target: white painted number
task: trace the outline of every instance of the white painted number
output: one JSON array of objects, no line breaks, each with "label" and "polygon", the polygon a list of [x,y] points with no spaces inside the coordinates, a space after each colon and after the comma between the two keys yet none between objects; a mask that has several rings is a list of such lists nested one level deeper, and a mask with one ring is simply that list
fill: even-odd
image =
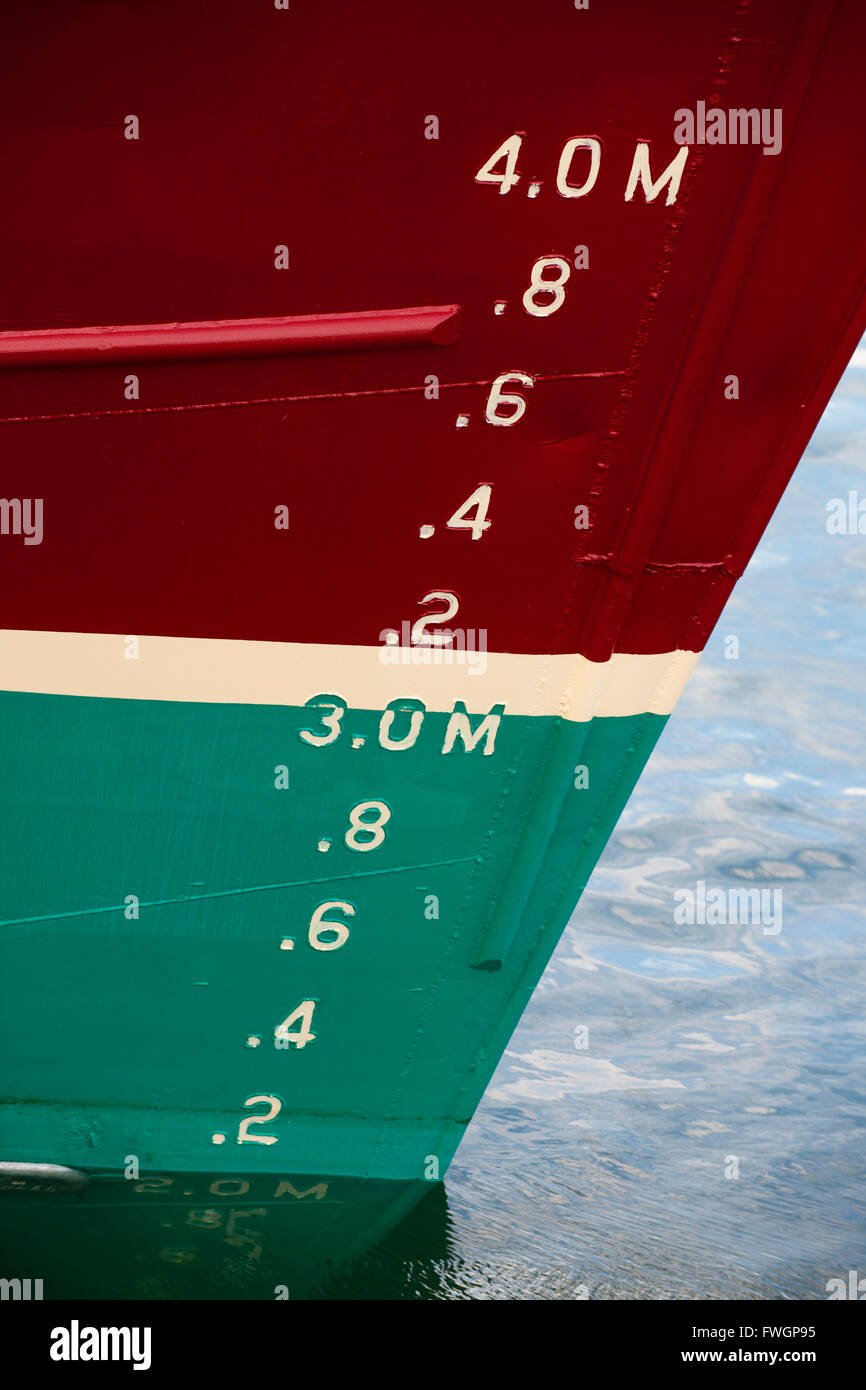
[{"label": "white painted number", "polygon": [[[310,945],[315,949],[321,951],[329,951],[338,949],[344,945],[349,936],[349,928],[345,923],[326,919],[323,915],[328,911],[336,910],[348,916],[354,916],[356,909],[352,904],[341,900],[324,901],[315,909],[310,923],[308,936]],[[334,935],[327,939],[325,933]]]},{"label": "white painted number", "polygon": [[327,708],[331,710],[331,714],[323,714],[319,716],[321,722],[330,732],[325,734],[315,733],[308,729],[299,730],[299,735],[302,740],[316,747],[321,747],[333,742],[340,736],[340,722],[345,712],[346,707],[339,697],[325,694],[317,696],[306,702],[305,708]]},{"label": "white painted number", "polygon": [[428,615],[418,619],[413,626],[410,635],[410,644],[417,645],[448,646],[453,642],[453,635],[450,631],[441,633],[426,633],[427,624],[449,620],[455,616],[459,607],[459,601],[453,593],[446,591],[430,591],[419,603],[426,604],[438,600],[445,602],[449,606],[442,612]]},{"label": "white painted number", "polygon": [[[344,836],[346,845],[351,849],[361,852],[368,852],[380,846],[386,837],[384,827],[390,819],[392,810],[382,801],[370,800],[358,804],[349,812],[350,827]],[[360,841],[358,837],[363,834],[371,836],[369,840]],[[372,813],[376,818],[372,820],[363,820]]]},{"label": "white painted number", "polygon": [[[450,529],[471,529],[472,540],[480,539],[484,531],[490,527],[492,523],[487,517],[491,494],[491,485],[481,485],[462,504],[447,521],[446,526]],[[473,507],[477,509],[475,517],[470,519],[467,514]]]},{"label": "white painted number", "polygon": [[[594,186],[598,176],[601,154],[600,141],[591,137],[581,137],[568,140],[563,148],[558,165],[556,184],[557,190],[561,196],[572,199],[582,197],[589,193]],[[568,181],[575,153],[579,149],[588,149],[590,153],[590,168],[584,183],[578,186],[573,185]]]},{"label": "white painted number", "polygon": [[[485,416],[487,422],[493,425],[508,427],[517,423],[525,412],[527,403],[523,397],[517,394],[504,392],[501,388],[508,382],[517,382],[527,387],[533,387],[533,378],[521,372],[505,372],[494,380],[486,405]],[[515,406],[514,412],[507,416],[498,415],[498,407],[502,404]]]},{"label": "white painted number", "polygon": [[278,1098],[271,1095],[257,1095],[251,1097],[243,1103],[246,1108],[258,1104],[266,1104],[269,1108],[267,1114],[260,1116],[249,1116],[240,1121],[236,1143],[253,1142],[268,1145],[278,1142],[278,1135],[253,1135],[248,1132],[249,1126],[264,1124],[276,1118],[282,1107],[282,1101]]},{"label": "white painted number", "polygon": [[[312,1000],[303,1000],[273,1032],[276,1040],[295,1044],[299,1050],[315,1039],[316,1035],[310,1029],[316,1001]],[[300,1019],[300,1028],[295,1032],[290,1031],[291,1025]]]},{"label": "white painted number", "polygon": [[[419,735],[426,711],[423,702],[409,699],[396,699],[390,703],[382,715],[379,724],[379,743],[383,749],[395,751],[406,751],[414,745]],[[397,715],[404,712],[410,714],[409,728],[403,739],[393,739],[390,732]]]},{"label": "white painted number", "polygon": [[[576,137],[568,140],[562,148],[557,168],[556,189],[562,198],[575,199],[587,196],[593,189],[598,179],[602,149],[597,137]],[[667,187],[666,205],[672,205],[676,200],[690,148],[683,145],[657,179],[653,179],[649,161],[649,141],[639,140],[636,145],[633,161],[624,196],[625,201],[632,201],[639,184],[643,190],[646,202],[651,202]],[[475,182],[498,185],[500,194],[507,194],[520,178],[516,166],[523,139],[522,134],[514,134],[504,141],[475,175]],[[571,182],[572,165],[579,150],[589,153],[589,168],[582,183]],[[534,181],[527,189],[528,197],[535,197],[540,190],[541,184]],[[504,171],[497,173],[494,166],[502,160],[506,161]]]},{"label": "white painted number", "polygon": [[[520,175],[516,173],[516,166],[522,142],[522,135],[514,134],[506,139],[480,168],[475,176],[475,181],[481,183],[498,184],[500,194],[505,194],[519,181]],[[503,157],[506,160],[504,173],[494,173],[494,167]]]},{"label": "white painted number", "polygon": [[[544,317],[552,315],[561,307],[565,299],[565,291],[564,286],[571,274],[571,267],[564,258],[557,256],[541,257],[532,267],[530,283],[523,296],[523,307],[531,316]],[[544,271],[551,267],[560,273],[552,277],[545,277]],[[546,301],[550,295],[549,302],[539,303],[536,297],[543,293]]]}]

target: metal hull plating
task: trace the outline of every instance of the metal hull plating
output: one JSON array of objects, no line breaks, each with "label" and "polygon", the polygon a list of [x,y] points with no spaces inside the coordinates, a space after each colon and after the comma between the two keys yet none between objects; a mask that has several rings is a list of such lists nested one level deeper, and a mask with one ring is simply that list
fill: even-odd
[{"label": "metal hull plating", "polygon": [[[21,17],[5,86],[9,125],[0,364],[4,507],[0,540],[0,870],[4,1048],[0,1157],[98,1170],[327,1175],[418,1182],[440,1178],[688,675],[749,558],[863,328],[863,142],[859,67],[866,22],[859,3],[728,2],[515,7],[447,0],[430,12],[400,3],[247,9],[218,1]],[[699,107],[782,112],[780,148],[675,140],[675,112]]]},{"label": "metal hull plating", "polygon": [[[415,747],[398,753],[378,746],[379,711],[351,709],[351,735],[367,740],[360,749],[347,737],[324,749],[303,745],[297,731],[310,725],[309,709],[2,695],[3,777],[14,812],[6,847],[20,868],[17,900],[7,894],[5,1024],[17,1041],[16,1084],[28,1102],[7,1113],[6,1157],[111,1169],[135,1153],[144,1168],[198,1166],[263,1169],[295,1171],[400,1178],[443,1175],[504,1043],[512,1031],[664,721],[659,715],[582,722],[504,716],[492,756],[457,749],[442,759],[448,716],[428,712]],[[344,842],[344,807],[386,795],[392,814],[385,843],[373,852],[353,852]],[[326,951],[311,946],[308,924],[324,900],[348,902],[355,910],[344,946]],[[279,1097],[282,1112],[258,1132],[279,1135],[279,1144],[236,1143],[244,1099],[256,1094]],[[315,1000],[312,1042],[282,1050],[273,1029],[301,999]],[[42,870],[44,847],[62,839],[67,851],[48,876]],[[62,745],[75,749],[75,778],[55,779]],[[322,782],[333,791],[335,811],[327,818],[314,810]],[[509,945],[489,941],[499,919],[514,933]],[[520,862],[520,844],[534,833],[544,844]],[[291,766],[289,789],[274,788],[274,768]],[[588,789],[573,788],[578,765],[592,768]],[[75,1056],[61,1064],[62,1040],[75,1033]],[[538,768],[547,763],[547,792],[538,793]],[[484,851],[494,825],[498,852]],[[332,839],[327,853],[316,848],[326,831]],[[505,853],[516,856],[505,883]],[[124,905],[133,882],[138,903]]]}]

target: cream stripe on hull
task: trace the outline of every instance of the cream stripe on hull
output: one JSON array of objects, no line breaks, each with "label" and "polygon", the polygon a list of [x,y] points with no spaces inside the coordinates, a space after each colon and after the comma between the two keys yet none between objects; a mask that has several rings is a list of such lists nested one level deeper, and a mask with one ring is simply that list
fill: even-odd
[{"label": "cream stripe on hull", "polygon": [[318,693],[337,693],[353,708],[379,710],[397,697],[420,699],[430,711],[450,712],[456,700],[462,700],[470,713],[485,713],[496,703],[504,704],[506,715],[558,716],[580,723],[595,717],[625,717],[647,713],[670,715],[700,653],[681,650],[645,655],[615,653],[607,662],[594,662],[582,656],[486,652],[455,653],[430,647],[379,647],[154,636],[138,636],[138,656],[129,658],[131,638],[109,634],[4,630],[0,632],[0,690],[117,699],[237,704],[301,706]]}]

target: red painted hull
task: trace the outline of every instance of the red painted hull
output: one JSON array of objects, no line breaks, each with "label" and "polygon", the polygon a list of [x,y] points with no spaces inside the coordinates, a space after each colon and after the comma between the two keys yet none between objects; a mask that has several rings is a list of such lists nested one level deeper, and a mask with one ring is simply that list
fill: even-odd
[{"label": "red painted hull", "polygon": [[[486,629],[491,650],[608,654],[701,648],[749,557],[864,325],[861,242],[864,208],[859,75],[866,21],[859,3],[667,3],[572,8],[559,3],[534,9],[443,3],[432,17],[394,2],[328,12],[190,4],[16,18],[3,101],[15,134],[7,150],[1,260],[6,331],[339,313],[453,303],[462,306],[461,334],[452,345],[293,357],[152,360],[141,354],[139,400],[125,400],[121,364],[24,367],[9,338],[0,394],[6,496],[45,496],[54,523],[51,546],[2,548],[4,627],[374,644],[434,587],[455,592],[466,628]],[[647,140],[657,168],[674,156],[673,111],[700,102],[784,111],[783,153],[767,158],[759,146],[693,146],[676,203],[623,199],[636,141]],[[578,243],[589,248],[589,269],[573,272],[562,312],[536,320],[520,304],[538,255],[570,255]],[[564,140],[598,135],[603,153],[596,188],[576,201],[557,195],[553,177]],[[536,379],[520,429],[489,429],[482,416],[490,381],[514,367]],[[495,526],[479,547],[441,524],[480,482],[494,483]],[[520,185],[505,198],[473,176],[511,132],[524,131]],[[292,539],[261,524],[281,502],[291,507]],[[127,112],[141,120],[138,141],[123,138]],[[275,245],[289,246],[290,269],[274,269]],[[438,522],[437,539],[419,546],[418,526]],[[589,506],[590,528],[574,530],[574,507]],[[426,114],[439,116],[439,139],[424,139]],[[724,398],[727,374],[738,375],[740,399]],[[429,373],[440,378],[439,400],[424,398]]]}]

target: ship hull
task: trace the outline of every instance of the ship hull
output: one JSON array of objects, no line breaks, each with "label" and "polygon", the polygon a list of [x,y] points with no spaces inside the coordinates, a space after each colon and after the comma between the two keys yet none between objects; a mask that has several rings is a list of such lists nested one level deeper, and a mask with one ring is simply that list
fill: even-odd
[{"label": "ship hull", "polygon": [[[6,1158],[110,1168],[135,1153],[144,1166],[237,1168],[241,1103],[254,1094],[280,1100],[276,1123],[247,1133],[279,1135],[279,1145],[245,1142],[239,1148],[251,1172],[289,1161],[292,1171],[402,1178],[443,1175],[486,1083],[490,1063],[513,1030],[666,718],[652,713],[578,721],[546,716],[502,716],[489,757],[482,744],[442,754],[451,715],[427,710],[414,746],[400,750],[380,747],[381,710],[347,709],[350,732],[325,748],[305,744],[298,732],[319,727],[309,708],[4,693],[1,698],[3,779],[15,813],[6,846],[18,867],[18,899],[7,887],[5,1023],[17,1041],[15,1088],[28,1102],[7,1114]],[[390,807],[386,841],[372,853],[347,846],[348,808],[378,796]],[[302,1000],[314,1001],[311,1042],[281,1047],[274,1030]],[[344,904],[323,914],[348,929],[348,939],[334,950],[310,944],[310,919],[324,902]],[[76,1058],[48,1099],[39,1100],[46,1070],[73,1030]],[[483,851],[492,828],[516,853],[507,879]],[[316,793],[322,782],[339,794],[325,816]],[[62,840],[66,852],[45,873],[45,848]],[[57,776],[73,748],[75,773]]]},{"label": "ship hull", "polygon": [[[866,324],[862,254],[864,136],[858,95],[865,20],[859,3],[633,3],[585,10],[543,3],[534,15],[448,0],[430,17],[393,0],[328,15],[218,3],[190,4],[15,20],[21,61],[6,77],[9,209],[0,231],[6,317],[0,326],[0,429],[5,497],[0,500],[0,869],[4,1047],[0,1159],[110,1171],[298,1173],[415,1182],[441,1178],[605,843]],[[725,142],[708,140],[708,109],[725,114]]]}]

